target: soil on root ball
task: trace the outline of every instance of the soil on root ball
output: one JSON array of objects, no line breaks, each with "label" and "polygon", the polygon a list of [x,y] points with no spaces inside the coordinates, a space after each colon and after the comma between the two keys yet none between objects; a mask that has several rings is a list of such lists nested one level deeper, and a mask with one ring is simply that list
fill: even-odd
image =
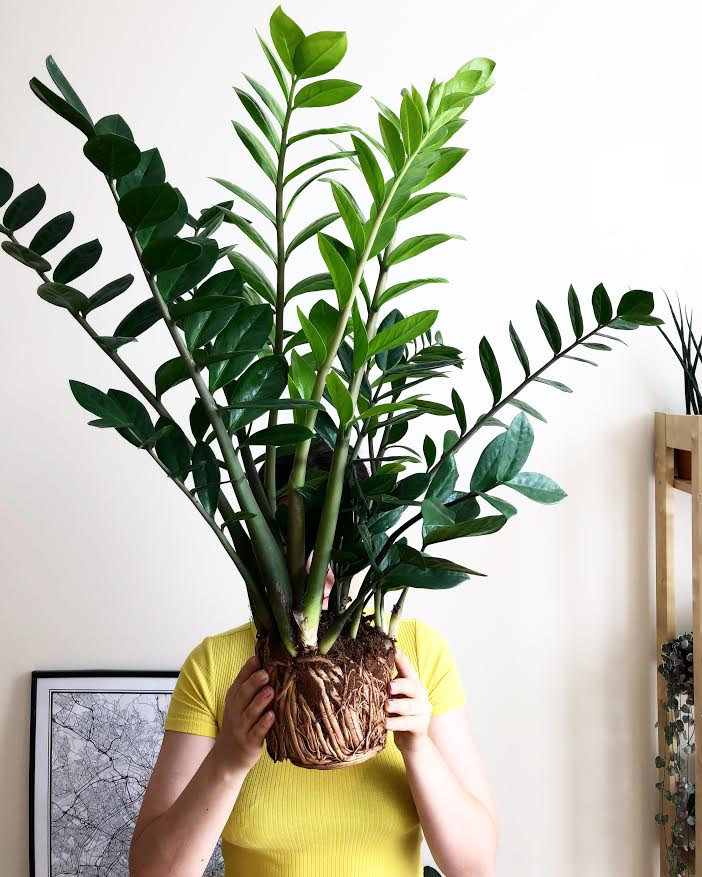
[{"label": "soil on root ball", "polygon": [[[293,657],[288,653],[275,631],[270,635],[256,635],[256,654],[269,674],[274,693],[275,722],[266,738],[267,751],[274,761],[288,760],[300,767],[323,769],[347,766],[370,758],[384,747],[386,738],[384,702],[387,696],[387,684],[393,675],[395,640],[375,628],[370,618],[364,614],[355,639],[345,633],[339,636],[325,656],[317,650],[309,650]],[[322,610],[319,627],[320,638],[334,618],[334,612]]]}]

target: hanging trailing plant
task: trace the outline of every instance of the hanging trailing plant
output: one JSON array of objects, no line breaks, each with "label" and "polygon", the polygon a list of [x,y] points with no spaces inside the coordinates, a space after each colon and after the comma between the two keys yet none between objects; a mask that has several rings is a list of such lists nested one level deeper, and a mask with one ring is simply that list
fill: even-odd
[{"label": "hanging trailing plant", "polygon": [[[655,816],[656,823],[670,828],[670,835],[664,826],[663,833],[669,877],[694,874],[695,850],[695,785],[690,768],[690,758],[695,751],[694,732],[694,708],[693,635],[688,632],[661,646],[662,660],[657,669],[666,682],[666,699],[662,705],[665,717],[664,732],[666,750],[655,757],[655,766],[661,771],[656,787],[660,792],[660,809]],[[671,808],[675,818],[671,824],[669,817]]]},{"label": "hanging trailing plant", "polygon": [[[270,41],[258,37],[274,78],[267,86],[249,76],[234,89],[247,123],[233,121],[234,132],[252,160],[229,177],[210,177],[232,196],[192,215],[182,191],[169,181],[159,149],[138,147],[128,123],[118,114],[94,120],[51,56],[46,65],[57,92],[33,77],[33,94],[84,135],[83,151],[109,188],[139,264],[140,283],[129,272],[91,293],[88,273],[102,255],[98,239],[78,244],[57,261],[49,256],[72,231],[72,213],[52,217],[27,242],[21,231],[44,209],[46,194],[38,183],[14,197],[11,174],[0,170],[0,204],[8,203],[0,227],[3,250],[38,274],[40,297],[64,309],[132,384],[138,395],[70,380],[71,391],[96,427],[113,429],[156,462],[210,527],[244,582],[257,632],[257,648],[275,688],[276,721],[267,739],[270,756],[313,767],[333,767],[370,757],[386,743],[382,702],[393,662],[395,635],[408,589],[448,590],[482,573],[435,554],[436,546],[451,540],[496,533],[518,510],[495,491],[503,487],[538,503],[555,504],[567,494],[547,475],[524,469],[535,439],[530,418],[546,420],[525,398],[535,382],[566,393],[572,388],[547,375],[566,359],[597,366],[579,350],[610,351],[608,332],[658,324],[651,292],[629,289],[615,306],[601,283],[592,293],[593,324],[588,328],[574,287],[566,295],[572,338],[568,339],[546,304],[537,300],[536,314],[551,354],[535,366],[512,321],[508,334],[524,376],[514,387],[505,387],[498,358],[485,335],[476,352],[492,398],[488,410],[471,413],[455,386],[448,404],[428,398],[428,382],[448,378],[464,365],[462,351],[438,331],[435,306],[408,313],[403,304],[413,290],[434,300],[445,279],[423,269],[407,275],[408,263],[461,236],[428,226],[423,234],[407,235],[405,222],[457,195],[435,188],[468,152],[456,143],[470,106],[492,88],[494,61],[477,56],[423,91],[408,86],[393,107],[378,101],[377,128],[371,133],[347,122],[314,128],[314,110],[347,102],[361,86],[332,75],[346,54],[347,34],[336,31],[305,32],[278,7],[270,18]],[[155,324],[166,326],[176,353],[145,381],[134,372],[123,353]],[[93,317],[134,285],[147,292],[109,334],[95,329]],[[296,211],[312,185],[324,188],[329,205],[324,214],[300,228]],[[180,424],[165,403],[172,388],[186,381],[196,393],[187,424]],[[458,453],[471,439],[480,440],[494,428],[467,483],[459,487]],[[418,451],[408,425],[419,418],[449,418],[440,446],[426,433]],[[301,248],[317,246],[320,270],[293,282],[291,269]],[[313,471],[307,464],[312,441],[325,443],[334,451],[329,472]],[[260,252],[256,260],[214,237],[225,229]],[[285,454],[293,460],[288,484],[275,485],[276,463]],[[325,576],[331,565],[336,579],[327,610],[322,609]],[[265,198],[250,190],[253,170],[269,188]],[[384,600],[394,591],[399,596],[386,623]],[[367,461],[370,477],[359,480],[354,466]],[[420,535],[413,546],[405,534],[417,523]],[[518,411],[507,423],[497,416],[509,406]],[[351,580],[361,573],[364,579],[352,597]],[[327,137],[344,139],[313,151]],[[306,544],[315,547],[308,571]]]}]

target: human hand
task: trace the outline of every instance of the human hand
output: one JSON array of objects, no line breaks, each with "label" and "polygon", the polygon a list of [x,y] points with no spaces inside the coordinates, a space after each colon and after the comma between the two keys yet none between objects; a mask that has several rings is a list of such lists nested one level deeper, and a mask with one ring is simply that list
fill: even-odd
[{"label": "human hand", "polygon": [[417,751],[427,742],[429,725],[432,714],[432,708],[427,690],[422,683],[416,670],[405,653],[395,646],[395,664],[399,674],[388,683],[388,693],[393,696],[385,701],[386,719],[386,729],[392,730],[395,743],[398,749],[404,754]]},{"label": "human hand", "polygon": [[271,686],[267,685],[268,673],[260,668],[259,658],[254,655],[245,662],[226,694],[222,725],[215,744],[223,761],[229,769],[238,769],[247,772],[259,759],[264,740],[273,723],[274,717],[271,701],[273,690]]}]

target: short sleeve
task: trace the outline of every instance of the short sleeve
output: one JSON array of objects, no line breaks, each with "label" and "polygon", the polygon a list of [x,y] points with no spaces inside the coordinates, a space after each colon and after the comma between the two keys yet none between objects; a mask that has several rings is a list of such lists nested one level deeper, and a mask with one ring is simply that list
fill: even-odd
[{"label": "short sleeve", "polygon": [[217,736],[219,732],[212,692],[212,659],[210,638],[206,637],[189,653],[180,670],[164,722],[164,730],[172,730],[213,737]]},{"label": "short sleeve", "polygon": [[428,692],[434,716],[467,704],[464,689],[450,648],[444,636],[432,626],[416,617],[415,622],[416,650],[419,675]]}]

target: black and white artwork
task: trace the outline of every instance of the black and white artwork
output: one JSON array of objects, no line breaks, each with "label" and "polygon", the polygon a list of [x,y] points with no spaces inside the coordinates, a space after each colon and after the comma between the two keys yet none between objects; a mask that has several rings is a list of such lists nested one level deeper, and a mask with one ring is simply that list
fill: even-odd
[{"label": "black and white artwork", "polygon": [[[128,851],[141,802],[161,746],[164,720],[178,673],[169,671],[97,671],[66,672],[36,671],[32,672],[29,801],[30,877],[129,877]],[[212,877],[224,873],[219,842],[203,874]]]}]

